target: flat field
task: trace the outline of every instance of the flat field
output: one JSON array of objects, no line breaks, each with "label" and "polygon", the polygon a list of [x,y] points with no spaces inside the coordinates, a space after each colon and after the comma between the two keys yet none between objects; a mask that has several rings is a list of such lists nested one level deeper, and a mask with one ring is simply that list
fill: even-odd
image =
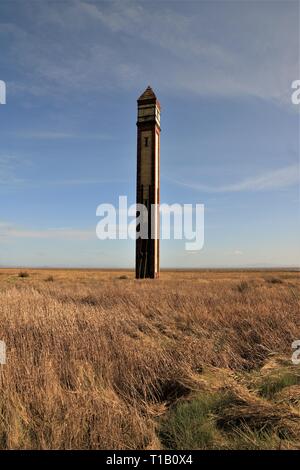
[{"label": "flat field", "polygon": [[131,271],[0,269],[0,339],[6,343],[6,364],[0,365],[0,448],[5,449],[300,449],[300,366],[292,362],[292,342],[300,338],[299,296],[300,292],[299,272],[293,271],[164,271],[159,280],[136,281]]}]

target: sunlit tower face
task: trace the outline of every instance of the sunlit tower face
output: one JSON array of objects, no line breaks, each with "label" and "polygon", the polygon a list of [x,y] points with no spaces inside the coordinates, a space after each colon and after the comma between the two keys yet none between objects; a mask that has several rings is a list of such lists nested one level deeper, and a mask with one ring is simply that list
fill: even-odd
[{"label": "sunlit tower face", "polygon": [[[156,278],[159,274],[159,210],[158,206],[160,201],[160,173],[160,105],[152,89],[148,87],[138,100],[137,127],[137,203],[145,205],[148,210],[148,240],[144,239],[138,238],[136,242],[136,278]],[[155,216],[151,218],[151,206]]]},{"label": "sunlit tower face", "polygon": [[143,105],[142,104],[138,106],[138,123],[142,123],[154,121],[155,120],[159,127],[160,125],[160,110],[157,104],[153,105],[147,105],[147,104]]}]

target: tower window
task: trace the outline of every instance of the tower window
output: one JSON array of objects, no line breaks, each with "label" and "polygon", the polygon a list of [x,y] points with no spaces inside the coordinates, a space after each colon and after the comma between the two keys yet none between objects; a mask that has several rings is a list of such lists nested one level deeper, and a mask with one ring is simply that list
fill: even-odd
[{"label": "tower window", "polygon": [[148,147],[149,145],[149,138],[147,137],[144,138],[144,143],[145,147]]}]

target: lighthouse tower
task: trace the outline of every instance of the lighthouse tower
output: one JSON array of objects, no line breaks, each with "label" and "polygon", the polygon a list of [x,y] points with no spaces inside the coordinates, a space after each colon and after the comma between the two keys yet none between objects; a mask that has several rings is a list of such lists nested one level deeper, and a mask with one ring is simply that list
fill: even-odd
[{"label": "lighthouse tower", "polygon": [[[136,239],[136,278],[155,278],[159,277],[159,214],[160,192],[160,104],[150,86],[149,85],[142,95],[137,100],[138,105],[137,128],[137,194],[136,198],[138,204],[142,204],[148,209],[148,221],[140,220],[140,223],[147,223],[148,235],[148,239],[140,237]],[[145,233],[138,225],[137,230],[140,233]]]}]

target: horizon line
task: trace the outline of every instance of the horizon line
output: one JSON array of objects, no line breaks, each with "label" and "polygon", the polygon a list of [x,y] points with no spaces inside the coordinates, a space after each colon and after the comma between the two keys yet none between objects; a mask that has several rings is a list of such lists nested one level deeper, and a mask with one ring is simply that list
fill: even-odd
[{"label": "horizon line", "polygon": [[[168,267],[160,268],[160,271],[191,271],[214,270],[293,270],[300,271],[300,265],[276,265],[272,266],[268,265],[253,265],[225,266],[219,265],[221,266],[205,266],[193,268],[189,267]],[[135,272],[135,267],[107,267],[71,266],[39,266],[19,265],[15,265],[11,266],[7,265],[8,266],[0,266],[0,270],[11,269],[18,269],[51,270],[49,269],[58,270],[83,270],[106,271],[124,271]]]}]

